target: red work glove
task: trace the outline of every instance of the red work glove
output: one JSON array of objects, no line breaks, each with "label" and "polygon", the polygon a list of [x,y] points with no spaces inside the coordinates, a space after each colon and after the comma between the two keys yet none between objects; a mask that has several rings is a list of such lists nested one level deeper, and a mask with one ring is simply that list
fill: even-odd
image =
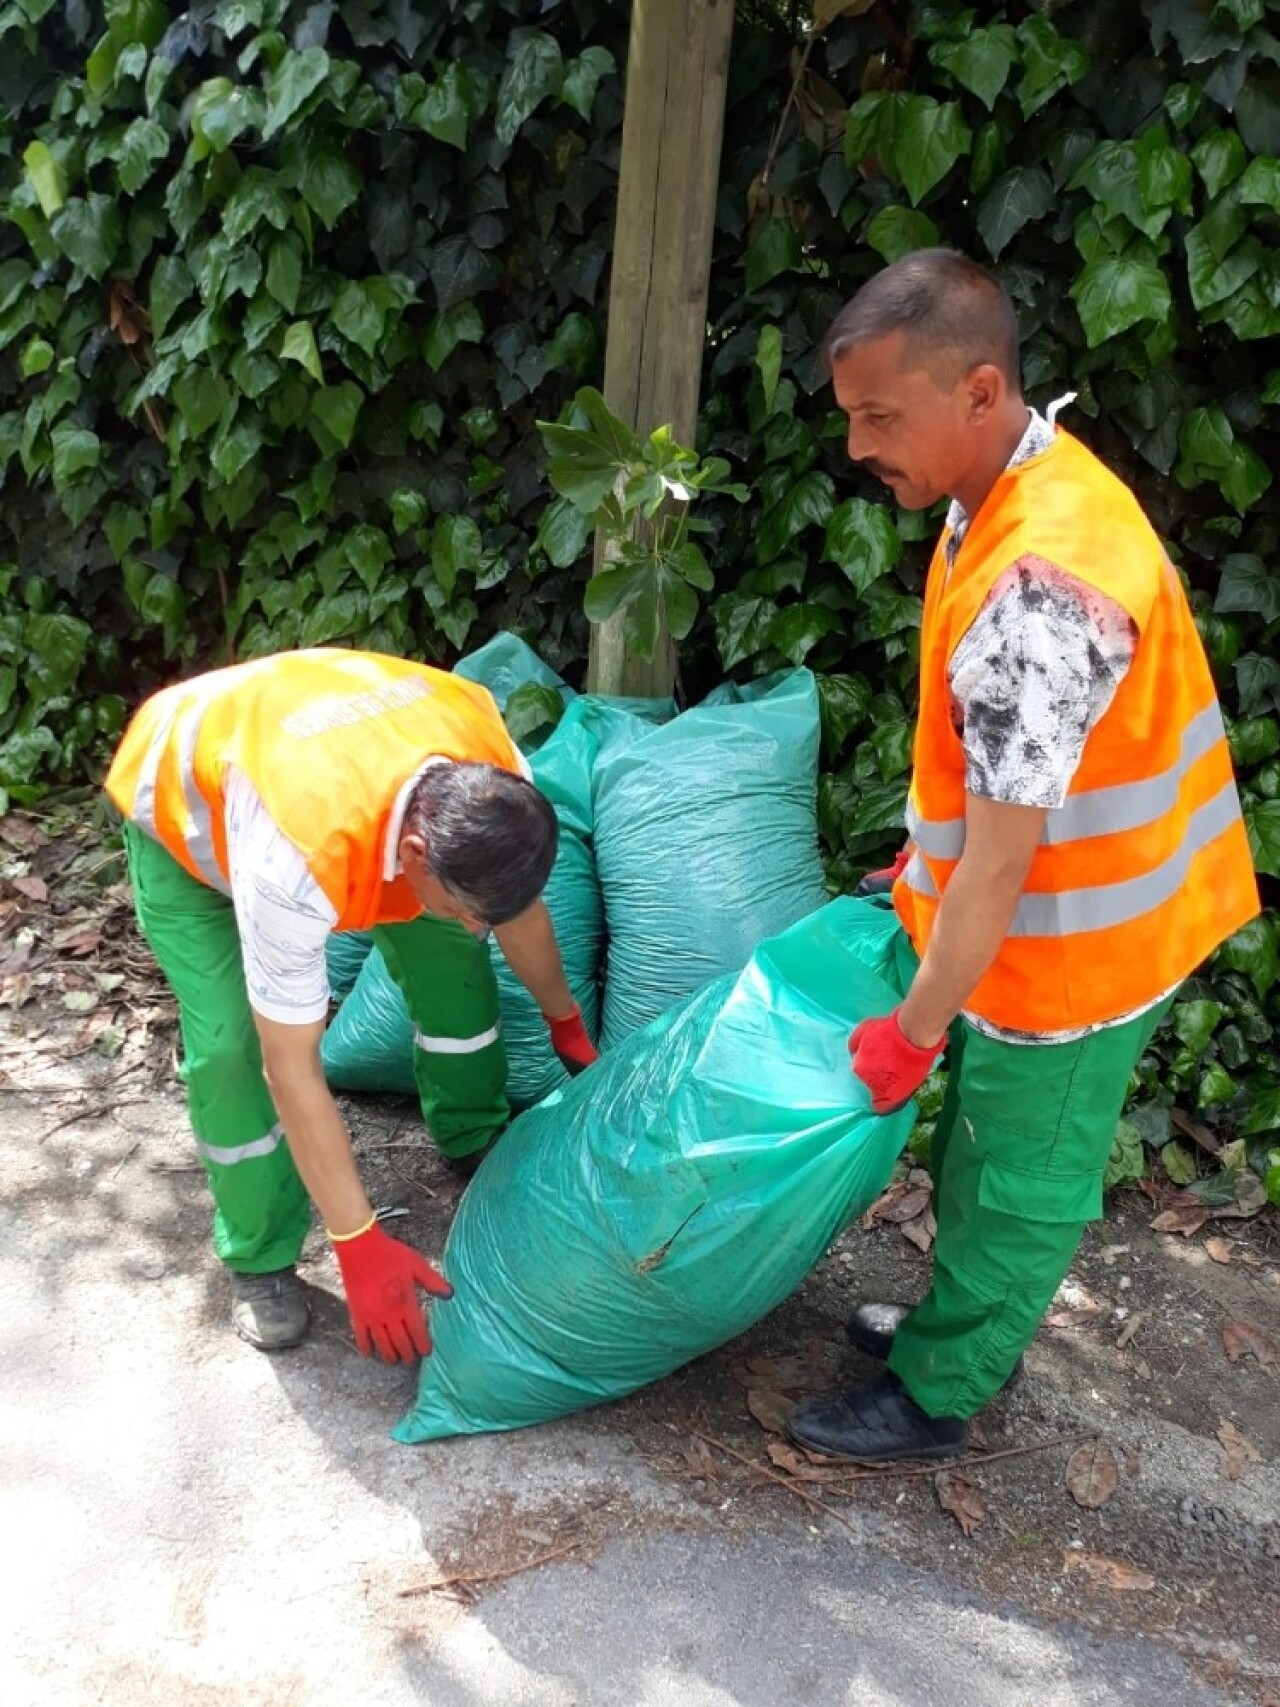
[{"label": "red work glove", "polygon": [[553,1049],[568,1073],[574,1077],[598,1060],[598,1054],[585,1029],[580,1008],[575,1006],[571,1013],[555,1020],[544,1013],[543,1017],[548,1026]]},{"label": "red work glove", "polygon": [[928,1049],[911,1044],[902,1031],[898,1020],[899,1008],[888,1015],[864,1021],[852,1032],[849,1041],[853,1074],[870,1090],[873,1112],[884,1115],[901,1109],[922,1085],[945,1048],[946,1038]]},{"label": "red work glove", "polygon": [[448,1298],[453,1291],[445,1279],[414,1249],[388,1236],[377,1222],[355,1236],[332,1241],[342,1277],[357,1347],[363,1357],[375,1350],[387,1363],[410,1362],[417,1356],[426,1356],[431,1351],[431,1340],[416,1288],[420,1287],[437,1297]]},{"label": "red work glove", "polygon": [[858,896],[867,896],[881,894],[890,892],[895,882],[902,874],[908,863],[910,855],[908,849],[902,849],[890,866],[866,873],[853,892]]}]

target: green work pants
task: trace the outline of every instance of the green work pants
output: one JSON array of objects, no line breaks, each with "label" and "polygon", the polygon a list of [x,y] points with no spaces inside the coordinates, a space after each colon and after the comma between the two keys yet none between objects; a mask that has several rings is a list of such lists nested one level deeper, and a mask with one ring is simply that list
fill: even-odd
[{"label": "green work pants", "polygon": [[[230,1268],[247,1273],[270,1272],[296,1263],[310,1223],[310,1207],[264,1079],[260,1044],[247,995],[238,929],[231,899],[195,880],[157,843],[126,823],[125,846],[139,925],[177,999],[190,1122],[213,1196],[215,1251]],[[462,1154],[490,1142],[509,1118],[504,1092],[506,1061],[497,1029],[498,995],[486,945],[452,922],[423,918],[375,932],[393,977],[400,983],[418,1034],[415,1069],[428,1126],[447,1153]]]},{"label": "green work pants", "polygon": [[1065,1276],[1089,1221],[1102,1215],[1102,1182],[1132,1070],[1170,1004],[1166,1002],[1131,1021],[1070,1043],[1023,1045],[993,1040],[959,1019],[950,1034],[948,1087],[932,1140],[936,1227],[932,1289],[896,1333],[888,1366],[929,1416],[971,1417],[1005,1384]]}]

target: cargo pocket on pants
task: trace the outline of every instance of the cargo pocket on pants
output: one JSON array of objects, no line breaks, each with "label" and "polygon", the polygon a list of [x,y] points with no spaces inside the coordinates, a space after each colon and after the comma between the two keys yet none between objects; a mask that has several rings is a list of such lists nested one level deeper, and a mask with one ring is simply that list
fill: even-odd
[{"label": "cargo pocket on pants", "polygon": [[977,1194],[977,1209],[962,1261],[969,1282],[990,1299],[1022,1294],[1037,1315],[1046,1307],[1075,1253],[1085,1223],[1102,1215],[1102,1172],[1036,1173],[988,1159],[981,1166]]}]

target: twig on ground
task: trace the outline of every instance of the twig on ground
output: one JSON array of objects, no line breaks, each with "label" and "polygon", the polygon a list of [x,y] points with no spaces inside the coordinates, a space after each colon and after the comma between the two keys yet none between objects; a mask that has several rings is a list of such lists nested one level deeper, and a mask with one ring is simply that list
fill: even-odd
[{"label": "twig on ground", "polygon": [[1116,1349],[1123,1349],[1129,1345],[1140,1329],[1151,1316],[1150,1310],[1138,1310],[1129,1320],[1122,1329],[1115,1342]]},{"label": "twig on ground", "polygon": [[[1093,1432],[1079,1435],[1054,1437],[1036,1443],[948,1460],[925,1463],[887,1465],[878,1469],[859,1469],[851,1465],[842,1477],[844,1483],[931,1476],[943,1469],[950,1471],[979,1468],[997,1461],[1023,1456],[1061,1446],[1075,1446],[1098,1437]],[[743,1463],[790,1487],[791,1481],[711,1437],[694,1430],[695,1435],[729,1453]],[[846,1461],[825,1460],[816,1454],[809,1454],[815,1463],[829,1462],[836,1469]],[[823,1484],[836,1492],[846,1491],[838,1482]],[[793,1487],[792,1491],[800,1493],[800,1487]]]},{"label": "twig on ground", "polygon": [[824,1515],[829,1516],[856,1535],[855,1527],[844,1517],[795,1481],[772,1470],[720,1440],[701,1431],[694,1430],[695,1436],[738,1462],[754,1472],[779,1485]]},{"label": "twig on ground", "polygon": [[148,1103],[153,1099],[142,1097],[127,1097],[114,1100],[95,1108],[83,1109],[74,1112],[47,1129],[38,1136],[38,1142],[43,1143],[47,1138],[65,1127],[82,1121],[99,1120],[121,1107]]},{"label": "twig on ground", "polygon": [[131,1146],[122,1154],[111,1169],[108,1177],[114,1179],[125,1164],[137,1151],[140,1146],[140,1139],[135,1139]]},{"label": "twig on ground", "polygon": [[577,1551],[585,1545],[585,1538],[579,1537],[511,1566],[480,1572],[457,1572],[431,1579],[427,1582],[398,1590],[397,1598],[406,1598],[441,1592],[457,1587],[465,1588],[507,1579]]},{"label": "twig on ground", "polygon": [[406,1173],[388,1157],[386,1164],[404,1183],[421,1192],[434,1201],[438,1198],[439,1193],[421,1181]]}]

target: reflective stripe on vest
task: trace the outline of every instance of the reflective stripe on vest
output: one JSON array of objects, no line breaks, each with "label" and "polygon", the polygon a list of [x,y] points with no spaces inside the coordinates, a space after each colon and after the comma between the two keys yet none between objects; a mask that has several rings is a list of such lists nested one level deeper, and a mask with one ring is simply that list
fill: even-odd
[{"label": "reflective stripe on vest", "polygon": [[[182,828],[183,842],[192,863],[204,881],[228,897],[232,891],[216,860],[212,813],[194,778],[194,759],[202,718],[220,683],[210,677],[203,692],[195,691],[174,695],[173,703],[153,732],[138,773],[138,779],[130,816],[140,829],[164,845],[157,808],[156,787],[160,767],[177,725],[177,767],[185,820]],[[239,665],[240,681],[265,669],[272,660],[265,658]]]},{"label": "reflective stripe on vest", "polygon": [[[1184,779],[1194,764],[1226,738],[1220,708],[1216,700],[1196,715],[1185,728],[1178,759],[1166,771],[1141,781],[1080,792],[1069,796],[1062,807],[1048,812],[1041,840],[1042,845],[1062,845],[1072,841],[1137,830],[1161,818],[1176,805]],[[965,847],[965,819],[930,821],[921,818],[911,802],[907,802],[906,827],[910,837],[930,858],[959,860]]]},{"label": "reflective stripe on vest", "polygon": [[215,856],[212,813],[195,780],[194,769],[195,749],[207,701],[201,698],[192,702],[184,713],[178,736],[178,760],[181,791],[186,814],[183,837],[189,857],[206,882],[224,894],[231,895],[230,885],[222,873]]},{"label": "reflective stripe on vest", "polygon": [[[1240,817],[1240,805],[1234,781],[1229,781],[1212,797],[1189,816],[1182,843],[1169,858],[1140,876],[1120,882],[1049,893],[1023,892],[1007,934],[1018,937],[1057,937],[1107,929],[1130,922],[1168,903],[1184,883],[1193,858]],[[923,899],[938,900],[938,889],[922,857],[914,853],[903,874],[903,881]]]}]

